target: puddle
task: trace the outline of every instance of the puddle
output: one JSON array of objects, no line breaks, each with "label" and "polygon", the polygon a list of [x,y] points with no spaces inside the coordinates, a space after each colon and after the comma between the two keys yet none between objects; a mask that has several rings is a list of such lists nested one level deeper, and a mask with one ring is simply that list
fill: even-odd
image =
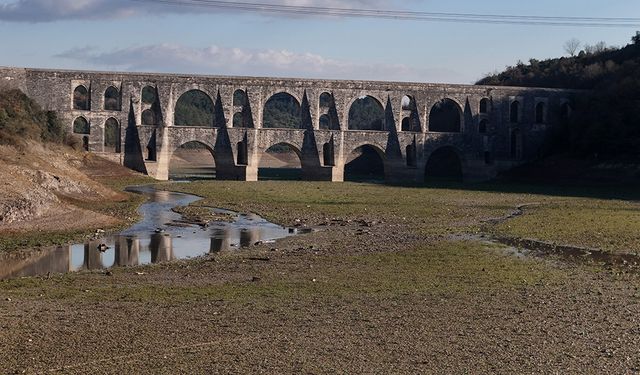
[{"label": "puddle", "polygon": [[149,199],[138,210],[142,218],[139,222],[115,235],[93,239],[86,242],[30,251],[19,251],[0,255],[0,279],[62,273],[111,268],[117,266],[134,266],[196,257],[211,253],[251,246],[259,242],[266,243],[285,237],[310,232],[308,228],[287,228],[269,222],[255,214],[239,214],[228,210],[214,209],[218,213],[230,214],[232,218],[232,222],[215,222],[205,226],[184,223],[180,214],[171,210],[175,207],[184,206],[201,199],[197,196],[154,189],[152,186],[130,187],[126,190],[146,195]]}]

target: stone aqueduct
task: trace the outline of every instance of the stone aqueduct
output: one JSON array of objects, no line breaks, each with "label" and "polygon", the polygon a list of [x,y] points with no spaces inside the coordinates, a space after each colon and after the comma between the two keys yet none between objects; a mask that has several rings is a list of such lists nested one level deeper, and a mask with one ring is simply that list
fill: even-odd
[{"label": "stone aqueduct", "polygon": [[[363,81],[294,79],[73,71],[12,68],[0,68],[0,84],[19,88],[47,109],[56,111],[71,131],[77,119],[87,123],[86,148],[160,180],[168,179],[169,162],[176,149],[187,142],[196,141],[206,146],[214,156],[217,178],[252,181],[257,180],[260,157],[273,145],[283,143],[291,146],[300,158],[303,180],[343,181],[346,159],[354,150],[366,145],[376,150],[383,160],[385,179],[389,182],[424,182],[426,168],[431,157],[442,150],[456,155],[465,181],[488,180],[500,172],[536,158],[540,153],[549,130],[568,116],[577,91],[553,89]],[[199,90],[207,94],[215,105],[215,122],[209,126],[175,126],[174,112],[178,99],[189,90]],[[279,93],[288,93],[301,105],[302,119],[300,129],[263,128],[263,110],[268,99]],[[365,96],[373,98],[385,109],[384,126],[377,130],[349,130],[349,112],[353,102]],[[441,130],[435,124],[439,110],[445,102],[455,109],[457,127]],[[105,147],[105,125],[118,127],[115,147]],[[87,106],[78,106],[73,98],[77,89],[87,93]],[[143,100],[143,90],[151,90],[156,94],[153,102]],[[154,113],[153,121],[142,119],[150,109]],[[239,92],[247,99],[243,102],[233,101]],[[331,126],[327,126],[327,115],[336,117]],[[243,121],[233,121],[239,115]]]}]

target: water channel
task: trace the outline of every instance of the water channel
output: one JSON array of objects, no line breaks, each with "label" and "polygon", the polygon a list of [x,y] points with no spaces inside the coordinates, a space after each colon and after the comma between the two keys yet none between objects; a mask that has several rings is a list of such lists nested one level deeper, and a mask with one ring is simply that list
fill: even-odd
[{"label": "water channel", "polygon": [[22,251],[0,254],[0,279],[102,269],[120,266],[135,266],[196,257],[225,250],[231,250],[251,246],[260,241],[267,242],[301,233],[298,228],[287,228],[269,222],[257,215],[251,214],[242,214],[219,209],[212,209],[218,213],[229,214],[232,220],[212,223],[206,226],[184,223],[180,214],[171,210],[176,207],[185,206],[200,199],[198,196],[155,189],[151,186],[137,186],[126,189],[147,196],[148,200],[138,208],[142,220],[119,233],[104,237],[93,238],[85,242],[29,251]]}]

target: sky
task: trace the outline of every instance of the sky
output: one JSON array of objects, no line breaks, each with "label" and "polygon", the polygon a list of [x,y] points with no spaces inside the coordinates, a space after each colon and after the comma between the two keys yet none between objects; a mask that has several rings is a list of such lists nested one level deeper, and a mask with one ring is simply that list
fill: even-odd
[{"label": "sky", "polygon": [[[613,46],[625,46],[640,27],[602,27],[501,25],[424,21],[303,16],[222,10],[209,7],[170,6],[154,0],[0,0],[0,66],[227,75],[459,83],[472,83],[491,72],[499,71],[518,62],[566,55],[562,44],[575,37],[586,45],[602,41]],[[640,0],[539,0],[535,1],[477,0],[457,0],[441,1],[419,0],[241,0],[245,2],[360,9],[401,10],[456,13],[585,17],[640,17]]]}]

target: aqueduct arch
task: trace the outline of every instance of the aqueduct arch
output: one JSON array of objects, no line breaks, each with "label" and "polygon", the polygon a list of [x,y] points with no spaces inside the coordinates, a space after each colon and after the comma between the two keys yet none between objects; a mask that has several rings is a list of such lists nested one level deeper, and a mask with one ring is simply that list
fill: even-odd
[{"label": "aqueduct arch", "polygon": [[[214,151],[217,170],[222,178],[256,181],[261,152],[278,143],[291,143],[298,150],[305,179],[341,181],[351,151],[365,144],[372,145],[384,161],[385,177],[390,182],[423,182],[429,160],[439,155],[433,151],[448,146],[454,147],[463,164],[462,172],[464,180],[481,180],[490,178],[498,173],[533,159],[538,155],[547,132],[570,117],[571,105],[582,92],[573,90],[414,83],[210,76],[108,72],[65,71],[0,67],[0,79],[24,91],[46,108],[57,111],[71,131],[82,129],[80,135],[90,152],[102,153],[159,179],[166,179],[174,148],[188,141],[203,142]],[[280,95],[289,98],[298,127],[266,128],[264,114],[273,96]],[[365,130],[353,128],[350,119],[355,103],[365,99],[375,112],[375,116],[364,116]],[[112,129],[115,122],[120,124],[121,155],[116,155]],[[205,95],[195,95],[190,106],[183,106],[183,97],[199,92]],[[191,114],[183,115],[182,107],[192,108]],[[106,130],[106,120],[112,118],[110,130]],[[99,102],[92,106],[91,97]]]}]

